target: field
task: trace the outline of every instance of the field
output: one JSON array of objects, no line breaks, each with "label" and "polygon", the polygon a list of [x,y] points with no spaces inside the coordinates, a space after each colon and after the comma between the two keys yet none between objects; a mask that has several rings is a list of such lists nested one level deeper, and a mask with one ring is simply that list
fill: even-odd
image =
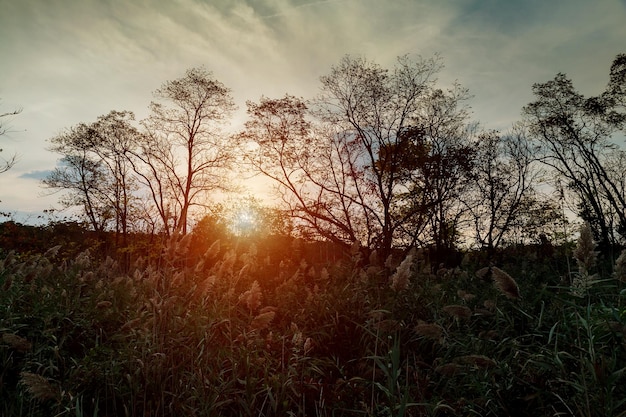
[{"label": "field", "polygon": [[596,252],[588,242],[506,248],[489,263],[482,252],[465,252],[459,265],[431,266],[427,250],[401,252],[386,260],[355,246],[344,251],[294,239],[226,239],[191,233],[180,239],[144,243],[114,257],[88,240],[64,241],[45,250],[0,250],[0,416],[529,416],[626,416],[626,346],[624,336],[626,329],[626,254]]}]

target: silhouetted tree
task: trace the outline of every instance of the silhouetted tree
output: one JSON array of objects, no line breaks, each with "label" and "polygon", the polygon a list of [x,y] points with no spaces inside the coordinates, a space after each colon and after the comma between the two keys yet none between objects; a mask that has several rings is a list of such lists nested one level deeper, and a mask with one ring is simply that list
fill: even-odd
[{"label": "silhouetted tree", "polygon": [[[2,159],[0,163],[0,173],[3,173],[9,170],[16,163],[17,159],[17,155],[13,155],[8,159]],[[0,113],[0,137],[7,133],[7,129],[6,124],[2,122],[2,119],[10,116],[19,114],[21,112],[21,108],[16,110],[4,113]],[[0,147],[0,153],[2,150]]]},{"label": "silhouetted tree", "polygon": [[578,213],[592,225],[599,240],[605,245],[616,242],[615,230],[626,237],[626,196],[624,192],[623,150],[611,141],[612,136],[626,126],[625,98],[626,72],[626,55],[617,55],[611,68],[609,84],[605,92],[599,96],[586,98],[575,90],[571,80],[561,73],[551,81],[533,85],[533,91],[537,100],[524,107],[525,117],[531,133],[539,145],[540,159],[565,181],[568,189],[576,196]]},{"label": "silhouetted tree", "polygon": [[81,206],[84,214],[94,231],[103,231],[111,225],[117,233],[122,235],[124,243],[129,230],[130,219],[136,197],[132,193],[138,189],[128,159],[140,136],[138,130],[131,125],[135,115],[127,111],[113,111],[104,116],[100,116],[96,122],[89,124],[82,123],[51,139],[50,150],[63,156],[59,167],[55,168],[42,182],[46,187],[60,191],[67,191],[59,202],[66,207]]},{"label": "silhouetted tree", "polygon": [[413,237],[429,216],[425,213],[441,201],[433,195],[434,189],[423,190],[423,183],[435,188],[435,183],[426,174],[435,170],[435,159],[441,157],[454,147],[466,115],[461,104],[467,93],[458,86],[447,92],[433,89],[434,76],[441,66],[437,59],[411,61],[406,57],[399,58],[396,66],[390,71],[364,59],[346,56],[322,79],[321,94],[310,108],[303,100],[289,96],[275,100],[262,98],[258,104],[248,102],[249,121],[240,137],[255,144],[247,159],[254,168],[275,181],[281,196],[304,233],[311,233],[346,245],[356,241],[371,248],[378,248],[385,257],[394,243]]},{"label": "silhouetted tree", "polygon": [[471,213],[475,231],[475,239],[490,254],[503,243],[510,232],[519,226],[523,226],[527,220],[523,214],[530,212],[539,201],[535,188],[538,183],[540,171],[535,164],[535,149],[522,127],[518,125],[509,134],[503,135],[495,131],[481,133],[476,143],[476,159],[473,173],[472,192],[466,201]]},{"label": "silhouetted tree", "polygon": [[134,156],[134,167],[147,187],[168,235],[175,231],[186,234],[190,209],[194,205],[205,204],[208,192],[227,189],[227,173],[234,157],[234,149],[227,136],[222,134],[219,127],[231,113],[234,107],[230,91],[220,82],[212,78],[212,74],[201,68],[188,69],[184,77],[164,83],[154,94],[157,101],[150,103],[151,115],[142,122],[147,132],[141,144],[141,148]]}]

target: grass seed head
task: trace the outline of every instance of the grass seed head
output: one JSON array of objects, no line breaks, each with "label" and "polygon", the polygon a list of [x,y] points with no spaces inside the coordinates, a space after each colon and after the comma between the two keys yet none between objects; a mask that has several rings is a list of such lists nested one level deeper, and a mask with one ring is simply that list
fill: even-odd
[{"label": "grass seed head", "polygon": [[475,272],[476,277],[483,280],[488,280],[490,276],[491,270],[491,268],[489,267],[485,267],[480,269]]},{"label": "grass seed head", "polygon": [[402,262],[398,267],[396,271],[391,278],[391,288],[395,291],[399,291],[408,289],[409,285],[409,280],[414,257],[413,254],[409,254]]},{"label": "grass seed head", "polygon": [[615,262],[614,273],[615,278],[619,280],[619,281],[626,282],[626,249],[622,251],[620,255]]},{"label": "grass seed head", "polygon": [[580,269],[589,272],[596,262],[597,254],[595,250],[596,245],[593,240],[593,233],[589,223],[585,223],[581,226],[580,235],[576,247],[573,254]]},{"label": "grass seed head", "polygon": [[58,399],[60,392],[44,377],[40,375],[28,372],[22,372],[21,375],[20,383],[24,385],[31,396],[38,401],[44,401]]},{"label": "grass seed head", "polygon": [[447,363],[449,364],[444,364],[436,367],[434,371],[444,376],[450,377],[453,376],[458,373],[461,369],[461,368],[458,364],[452,363]]},{"label": "grass seed head", "polygon": [[464,319],[469,319],[472,315],[472,311],[468,307],[460,305],[448,305],[443,307],[443,311],[457,318]]},{"label": "grass seed head", "polygon": [[443,334],[443,329],[439,325],[432,323],[422,323],[417,325],[416,325],[414,329],[416,333],[424,338],[436,341],[441,341]]},{"label": "grass seed head", "polygon": [[267,328],[274,318],[276,313],[273,311],[267,311],[259,314],[254,318],[249,326],[250,330],[262,330]]},{"label": "grass seed head", "polygon": [[517,282],[508,274],[504,271],[496,267],[491,268],[492,275],[494,282],[495,287],[502,293],[507,297],[513,299],[520,299],[521,297],[519,292],[519,288]]},{"label": "grass seed head", "polygon": [[13,349],[21,353],[25,353],[31,350],[32,344],[26,339],[15,334],[9,333],[3,333],[2,336],[2,343],[9,345]]},{"label": "grass seed head", "polygon": [[254,312],[261,306],[262,298],[262,292],[257,280],[255,280],[252,284],[249,290],[248,290],[239,296],[239,300],[245,303],[250,312]]}]

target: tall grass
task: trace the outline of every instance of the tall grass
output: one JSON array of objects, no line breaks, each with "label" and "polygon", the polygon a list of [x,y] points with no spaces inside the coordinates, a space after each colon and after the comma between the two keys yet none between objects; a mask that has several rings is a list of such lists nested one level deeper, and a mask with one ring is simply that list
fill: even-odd
[{"label": "tall grass", "polygon": [[557,258],[537,261],[530,252],[495,266],[467,263],[461,268],[431,270],[423,253],[414,252],[385,266],[373,254],[367,262],[356,255],[336,264],[316,264],[295,254],[277,257],[252,244],[214,241],[198,252],[188,237],[171,239],[158,255],[139,259],[122,268],[112,259],[97,260],[88,250],[69,260],[56,247],[41,255],[2,254],[0,262],[0,416],[390,416],[545,415],[626,416],[626,341],[625,291],[619,261],[614,273],[602,276],[580,250],[579,276],[595,277],[582,293]]}]

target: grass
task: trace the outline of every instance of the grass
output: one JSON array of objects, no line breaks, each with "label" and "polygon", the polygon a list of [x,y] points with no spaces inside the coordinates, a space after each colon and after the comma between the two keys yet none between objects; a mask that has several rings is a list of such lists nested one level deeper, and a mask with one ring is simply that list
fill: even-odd
[{"label": "grass", "polygon": [[[206,242],[204,250],[190,237],[170,242],[155,256],[136,259],[128,268],[111,259],[97,259],[89,250],[68,258],[58,246],[42,254],[2,253],[0,260],[0,416],[18,416],[502,416],[529,415],[626,416],[626,339],[626,290],[618,277],[588,263],[569,275],[562,255],[538,260],[531,251],[500,259],[497,267],[486,268],[480,261],[468,261],[456,269],[431,270],[423,254],[395,262],[399,269],[386,269],[374,256],[367,261],[347,255],[344,261],[321,263],[295,251],[276,257],[262,246],[229,242]],[[575,272],[595,277],[583,287],[571,288]]]}]

